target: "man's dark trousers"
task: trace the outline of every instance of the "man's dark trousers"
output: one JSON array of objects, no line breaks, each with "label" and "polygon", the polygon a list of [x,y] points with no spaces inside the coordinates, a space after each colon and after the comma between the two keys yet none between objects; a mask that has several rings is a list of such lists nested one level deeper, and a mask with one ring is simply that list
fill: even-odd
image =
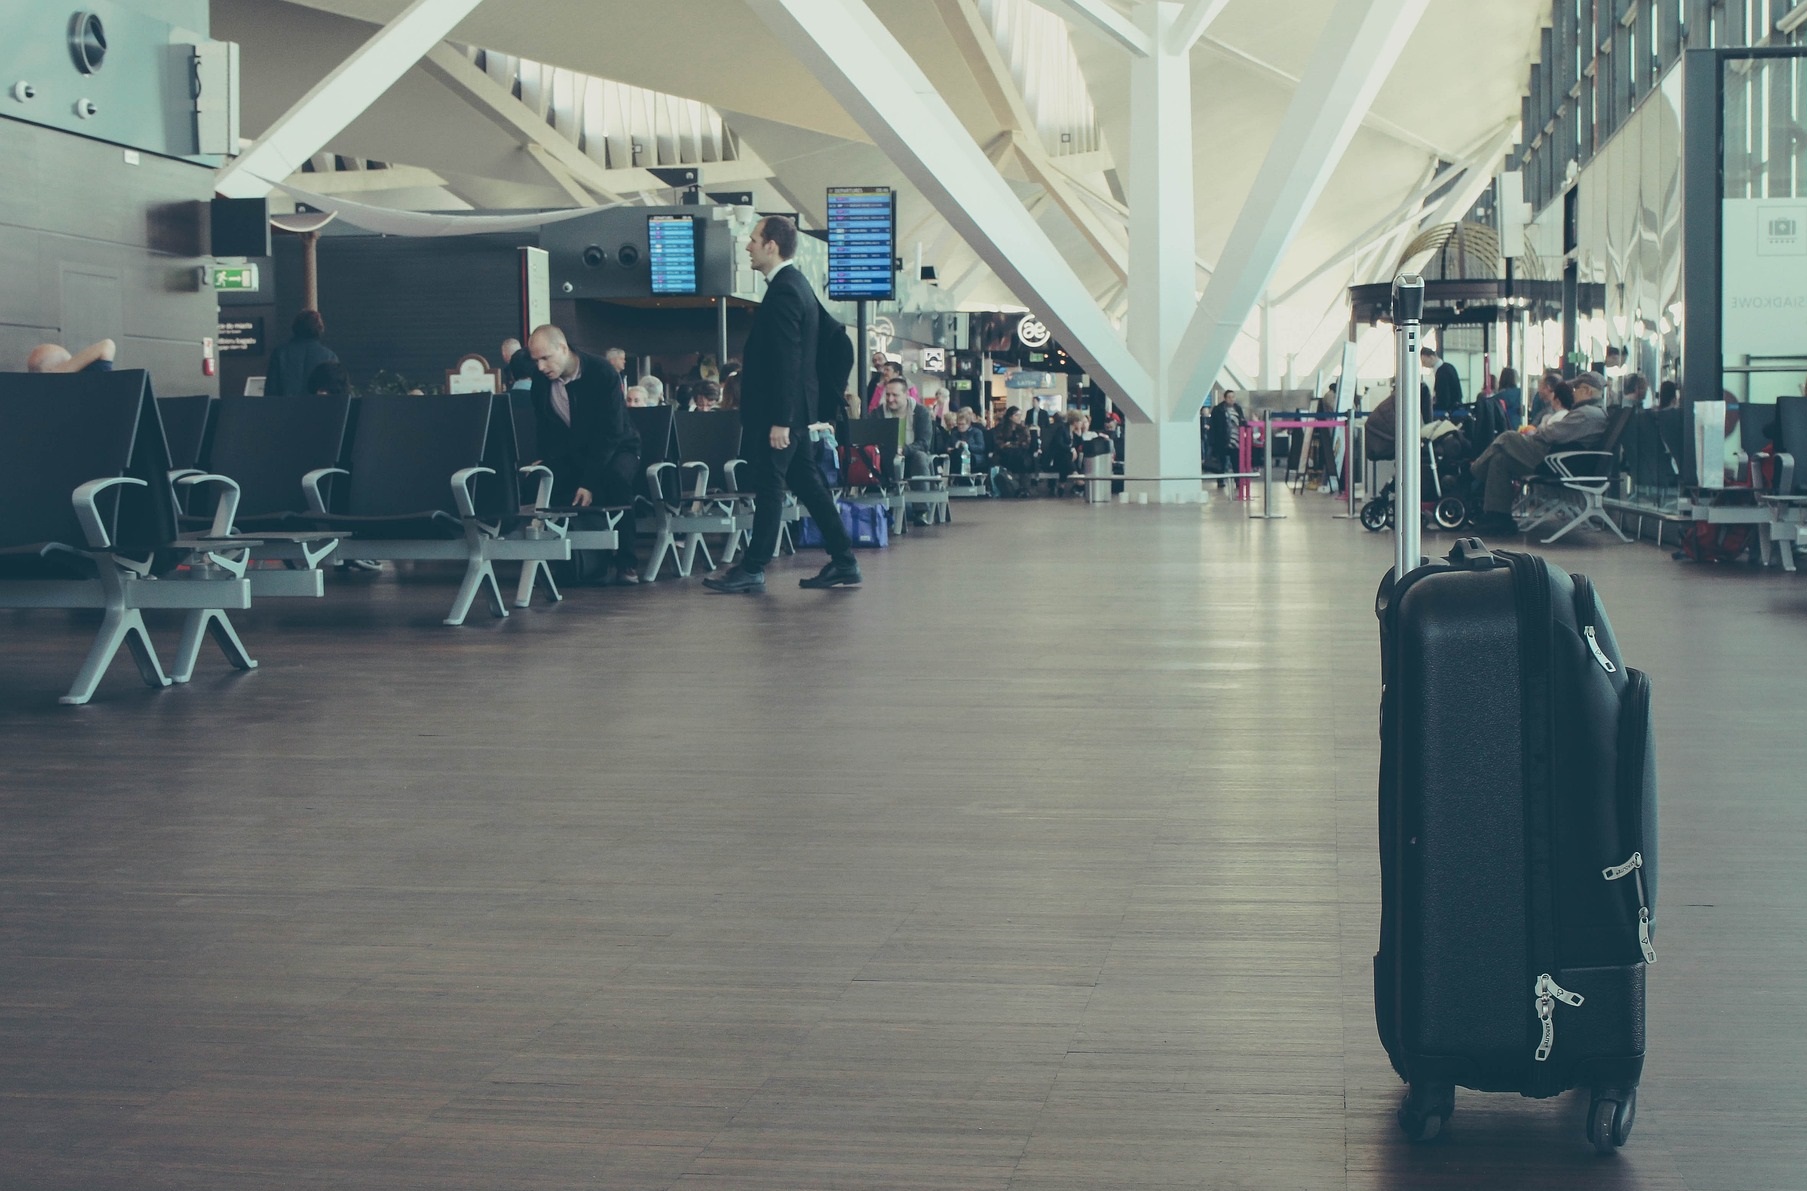
[{"label": "man's dark trousers", "polygon": [[750,469],[756,500],[752,540],[739,564],[741,570],[752,573],[762,572],[775,553],[781,524],[784,486],[788,485],[821,530],[825,549],[834,562],[853,563],[853,545],[841,520],[837,503],[828,489],[806,428],[793,428],[789,447],[775,451],[770,444],[768,433],[749,427],[742,442],[742,452]]}]

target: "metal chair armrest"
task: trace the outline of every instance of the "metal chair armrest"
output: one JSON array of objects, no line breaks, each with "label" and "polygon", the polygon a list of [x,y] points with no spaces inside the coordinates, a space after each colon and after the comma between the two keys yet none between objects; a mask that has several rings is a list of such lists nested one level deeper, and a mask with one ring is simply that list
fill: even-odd
[{"label": "metal chair armrest", "polygon": [[460,469],[453,474],[450,481],[456,508],[460,516],[467,519],[476,518],[475,497],[472,485],[478,475],[496,475],[495,469],[478,466]]},{"label": "metal chair armrest", "polygon": [[550,505],[554,479],[551,469],[542,464],[531,464],[520,467],[519,472],[523,478],[538,477],[537,495],[533,505],[537,508],[544,508]]},{"label": "metal chair armrest", "polygon": [[230,478],[222,475],[192,471],[176,480],[178,487],[214,486],[219,489],[209,533],[212,538],[228,538],[236,532],[234,525],[241,494],[240,484]]},{"label": "metal chair armrest", "polygon": [[90,548],[97,550],[111,549],[112,541],[105,527],[98,505],[98,496],[111,488],[122,485],[149,486],[142,478],[121,476],[88,481],[78,486],[71,495],[72,505]]},{"label": "metal chair armrest", "polygon": [[304,475],[301,482],[310,511],[319,514],[327,514],[326,500],[320,486],[325,479],[334,475],[349,476],[349,472],[344,469],[332,467],[312,470]]}]

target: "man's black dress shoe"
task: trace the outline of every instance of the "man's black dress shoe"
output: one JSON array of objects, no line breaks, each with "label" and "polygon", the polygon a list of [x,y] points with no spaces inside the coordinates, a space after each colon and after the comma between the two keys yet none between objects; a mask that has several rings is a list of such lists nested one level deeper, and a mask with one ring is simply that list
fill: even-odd
[{"label": "man's black dress shoe", "polygon": [[799,586],[806,589],[824,589],[838,587],[859,587],[864,579],[856,562],[831,562],[815,576],[800,580]]},{"label": "man's black dress shoe", "polygon": [[766,586],[764,572],[748,572],[736,566],[722,579],[708,578],[703,581],[705,587],[715,591],[731,594],[752,594],[765,592]]}]

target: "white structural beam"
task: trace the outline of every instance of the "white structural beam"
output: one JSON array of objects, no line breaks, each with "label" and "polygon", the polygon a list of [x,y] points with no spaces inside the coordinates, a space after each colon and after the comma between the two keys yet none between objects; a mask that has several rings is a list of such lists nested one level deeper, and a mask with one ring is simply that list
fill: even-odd
[{"label": "white structural beam", "polygon": [[1131,143],[1126,181],[1130,207],[1130,281],[1129,346],[1146,369],[1159,378],[1185,330],[1187,316],[1195,301],[1194,266],[1196,251],[1191,76],[1189,55],[1170,51],[1164,44],[1180,12],[1180,5],[1170,0],[1151,0],[1138,9],[1144,34],[1159,51],[1131,62],[1130,115]]},{"label": "white structural beam", "polygon": [[[1093,377],[1104,383],[1131,419],[1151,418],[1157,405],[1149,372],[1131,355],[1076,274],[909,55],[862,0],[749,0],[749,5],[941,214],[951,222],[997,276],[1047,324]],[[887,64],[883,73],[870,69],[875,61]]]},{"label": "white structural beam", "polygon": [[[1206,33],[1200,39],[1201,44],[1220,57],[1240,63],[1291,89],[1296,89],[1302,85],[1301,78],[1247,51]],[[1369,111],[1363,115],[1362,124],[1404,144],[1444,159],[1452,159],[1455,154],[1391,120]]]},{"label": "white structural beam", "polygon": [[1089,28],[1104,35],[1122,48],[1137,56],[1147,56],[1154,50],[1155,44],[1131,19],[1105,0],[1033,0],[1041,7],[1075,25]]},{"label": "white structural beam", "polygon": [[1230,234],[1223,255],[1176,352],[1164,398],[1173,415],[1199,408],[1250,314],[1269,285],[1283,255],[1330,178],[1428,4],[1428,0],[1339,0],[1329,19],[1247,200]]},{"label": "white structural beam", "polygon": [[[427,72],[468,101],[476,110],[513,135],[540,163],[554,162],[564,173],[551,175],[569,193],[567,181],[574,180],[607,202],[623,202],[622,192],[634,188],[621,185],[619,178],[624,171],[611,171],[584,153],[578,146],[482,70],[471,59],[450,45],[439,44],[431,47],[422,55]],[[635,185],[653,185],[654,179],[643,171],[631,171],[645,180]]]},{"label": "white structural beam", "polygon": [[415,0],[313,88],[261,135],[248,151],[223,167],[216,182],[217,192],[228,197],[262,197],[357,118],[419,60],[453,30],[483,0]]},{"label": "white structural beam", "polygon": [[1120,225],[1114,229],[1085,202],[1063,169],[1056,168],[1040,139],[1035,118],[1029,110],[977,6],[962,0],[936,0],[936,8],[998,122],[1009,131],[1010,144],[1027,175],[1044,189],[1120,279],[1127,276],[1127,261]]},{"label": "white structural beam", "polygon": [[1165,43],[1169,52],[1177,54],[1188,54],[1209,26],[1228,4],[1229,0],[1187,0],[1185,6],[1167,33]]},{"label": "white structural beam", "polygon": [[[1458,210],[1456,217],[1468,211],[1494,176],[1502,160],[1517,138],[1517,123],[1517,119],[1489,132],[1459,162],[1439,171],[1419,186],[1386,216],[1324,261],[1273,300],[1282,306],[1327,273],[1396,232],[1403,223],[1408,223],[1415,229],[1426,225],[1425,205],[1438,192],[1455,185],[1451,198],[1466,192],[1472,196]],[[1432,218],[1428,223],[1448,222]]]}]

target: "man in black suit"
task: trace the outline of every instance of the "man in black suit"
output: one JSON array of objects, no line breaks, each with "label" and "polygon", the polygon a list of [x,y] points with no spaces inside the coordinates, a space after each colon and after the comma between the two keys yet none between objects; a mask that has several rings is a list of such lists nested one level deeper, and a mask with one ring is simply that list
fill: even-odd
[{"label": "man in black suit", "polygon": [[621,545],[614,555],[612,579],[607,559],[573,557],[574,576],[579,582],[596,581],[630,584],[639,582],[633,504],[641,443],[624,406],[620,374],[603,359],[571,348],[562,329],[548,324],[533,331],[527,348],[537,372],[531,391],[541,460],[554,472],[554,505],[630,508],[619,525]]},{"label": "man in black suit", "polygon": [[752,266],[767,278],[767,291],[748,334],[740,393],[742,448],[755,486],[756,504],[752,539],[740,563],[721,579],[705,579],[705,586],[726,593],[755,593],[765,590],[764,570],[776,549],[782,511],[782,492],[787,483],[820,528],[830,561],[817,576],[799,581],[802,588],[854,587],[863,581],[852,546],[809,442],[807,425],[819,411],[820,304],[807,280],[793,264],[798,234],[795,224],[787,217],[767,216],[754,229],[745,248]]}]

